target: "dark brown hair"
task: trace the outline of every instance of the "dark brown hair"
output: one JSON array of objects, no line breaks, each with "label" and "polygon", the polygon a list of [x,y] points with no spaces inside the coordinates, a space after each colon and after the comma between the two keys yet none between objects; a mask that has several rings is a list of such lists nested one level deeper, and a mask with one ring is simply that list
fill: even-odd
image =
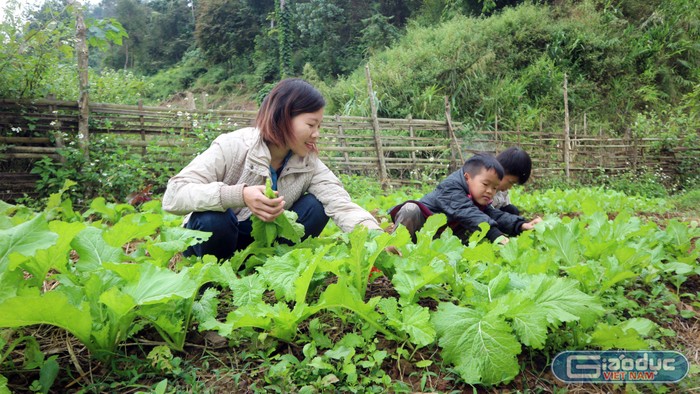
[{"label": "dark brown hair", "polygon": [[292,128],[292,118],[303,113],[313,113],[325,107],[326,102],[319,91],[306,81],[296,78],[281,80],[268,94],[264,99],[256,118],[256,125],[260,132],[264,141],[279,146],[287,146],[294,141],[294,132]]},{"label": "dark brown hair", "polygon": [[476,176],[483,170],[487,171],[492,169],[496,171],[499,180],[502,180],[504,176],[504,169],[497,159],[491,154],[484,152],[479,152],[466,160],[462,168],[463,175],[468,173],[472,178]]},{"label": "dark brown hair", "polygon": [[510,147],[498,155],[497,159],[504,169],[506,175],[515,175],[518,179],[518,183],[522,185],[527,182],[531,174],[532,166],[531,158],[525,151],[518,147]]}]

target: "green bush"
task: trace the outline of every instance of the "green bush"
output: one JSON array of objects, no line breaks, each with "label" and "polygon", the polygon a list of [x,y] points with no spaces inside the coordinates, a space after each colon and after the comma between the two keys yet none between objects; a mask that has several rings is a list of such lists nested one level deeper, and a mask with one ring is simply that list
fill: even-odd
[{"label": "green bush", "polygon": [[696,212],[696,213],[700,211],[700,189],[694,189],[686,192],[675,197],[671,200],[674,205],[678,210],[683,211],[692,211]]},{"label": "green bush", "polygon": [[158,100],[162,100],[170,97],[175,93],[189,90],[195,83],[199,77],[206,74],[208,70],[204,59],[199,51],[195,50],[189,52],[184,56],[182,61],[173,67],[162,71],[150,78],[150,81],[154,87],[152,98]]},{"label": "green bush", "polygon": [[[622,132],[635,117],[637,112],[655,108],[664,103],[676,103],[679,98],[699,83],[697,70],[699,63],[698,48],[689,44],[698,40],[700,34],[695,17],[697,10],[691,10],[688,2],[659,4],[654,13],[655,19],[643,21],[627,20],[614,9],[590,1],[562,3],[556,6],[525,4],[506,9],[488,18],[473,18],[458,15],[442,24],[411,25],[396,45],[369,58],[374,88],[377,92],[380,116],[403,118],[408,115],[437,119],[444,117],[442,95],[452,97],[452,119],[489,128],[493,126],[497,115],[501,129],[537,129],[541,123],[561,125],[563,114],[563,74],[568,76],[569,109],[573,117],[588,113],[588,127]],[[364,67],[338,81],[328,94],[330,112],[360,115],[368,113]]]}]

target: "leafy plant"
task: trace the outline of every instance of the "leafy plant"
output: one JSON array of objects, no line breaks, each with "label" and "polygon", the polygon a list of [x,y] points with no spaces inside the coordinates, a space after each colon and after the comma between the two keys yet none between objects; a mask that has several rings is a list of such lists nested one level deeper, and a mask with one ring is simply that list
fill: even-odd
[{"label": "leafy plant", "polygon": [[[47,223],[44,214],[37,215],[30,220],[4,230],[5,235],[0,246],[0,282],[5,290],[0,298],[0,327],[20,327],[35,324],[48,324],[63,328],[75,335],[98,358],[108,358],[117,345],[140,329],[144,323],[135,324],[137,320],[150,322],[173,348],[182,349],[191,314],[191,306],[200,286],[211,280],[216,273],[212,264],[199,263],[174,273],[164,266],[172,255],[203,238],[201,233],[179,228],[163,228],[162,216],[150,213],[131,213],[122,217],[107,229],[81,222],[69,223],[58,221]],[[47,279],[57,280],[61,285],[50,291],[43,291],[43,282]],[[136,240],[141,242],[131,253],[125,253],[122,246]],[[80,256],[73,262],[70,258],[71,249]],[[23,277],[22,272],[32,273],[28,280]],[[46,276],[50,271],[56,271],[52,276]]]}]

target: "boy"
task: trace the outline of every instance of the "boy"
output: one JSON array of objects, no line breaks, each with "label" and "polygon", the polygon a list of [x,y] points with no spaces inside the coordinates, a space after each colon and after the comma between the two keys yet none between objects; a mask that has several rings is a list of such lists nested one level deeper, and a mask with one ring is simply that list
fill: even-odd
[{"label": "boy", "polygon": [[508,194],[508,190],[516,183],[522,185],[526,183],[529,178],[531,173],[532,163],[528,154],[523,150],[517,147],[510,147],[499,154],[495,157],[503,167],[504,171],[504,176],[499,185],[499,190],[495,195],[492,203],[493,207],[510,214],[519,215],[519,209],[515,206],[511,204]]},{"label": "boy", "polygon": [[485,222],[491,226],[486,236],[492,242],[501,237],[500,243],[505,244],[509,241],[504,235],[518,235],[523,231],[531,229],[542,220],[538,218],[528,222],[522,217],[498,210],[491,206],[492,199],[499,187],[501,180],[505,177],[503,168],[496,158],[489,154],[479,153],[468,159],[460,170],[455,171],[439,184],[435,190],[425,196],[419,201],[408,201],[391,209],[389,213],[396,224],[405,226],[415,242],[415,232],[419,230],[425,222],[427,217],[435,213],[443,213],[447,216],[448,224],[456,235],[463,236],[479,229],[479,224]]}]

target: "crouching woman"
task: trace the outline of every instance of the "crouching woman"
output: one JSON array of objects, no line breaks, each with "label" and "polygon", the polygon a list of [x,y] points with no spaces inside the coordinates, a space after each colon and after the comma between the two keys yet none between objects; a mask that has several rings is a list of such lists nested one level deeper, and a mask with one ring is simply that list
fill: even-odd
[{"label": "crouching woman", "polygon": [[[379,230],[379,225],[372,215],[353,202],[336,176],[319,160],[317,147],[325,105],[325,101],[319,91],[302,79],[287,79],[278,83],[264,99],[256,118],[256,127],[248,127],[217,137],[206,151],[196,157],[181,171],[169,180],[163,199],[163,210],[176,214],[188,215],[185,227],[213,233],[206,242],[190,247],[184,254],[202,256],[209,253],[224,261],[251,243],[251,214],[267,222],[273,221],[286,209],[297,212],[299,222],[305,226],[305,237],[319,235],[330,218],[344,231],[349,232],[358,225]],[[270,177],[276,197],[266,198],[264,183]]]}]

